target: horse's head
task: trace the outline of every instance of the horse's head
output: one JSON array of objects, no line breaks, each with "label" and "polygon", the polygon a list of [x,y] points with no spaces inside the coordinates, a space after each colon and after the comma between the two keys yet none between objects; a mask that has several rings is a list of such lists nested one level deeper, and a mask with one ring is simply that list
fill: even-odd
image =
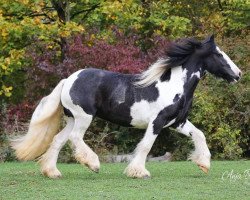
[{"label": "horse's head", "polygon": [[214,41],[214,36],[212,35],[203,41],[199,49],[197,49],[197,53],[198,53],[204,56],[203,59],[205,70],[216,76],[224,79],[228,81],[229,82],[237,82],[240,78],[242,74],[241,71],[227,55],[222,51],[216,45]]}]

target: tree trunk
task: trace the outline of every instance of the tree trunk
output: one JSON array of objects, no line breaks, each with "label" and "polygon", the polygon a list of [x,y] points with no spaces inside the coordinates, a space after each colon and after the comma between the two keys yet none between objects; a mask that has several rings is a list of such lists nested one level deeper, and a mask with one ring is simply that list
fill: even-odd
[{"label": "tree trunk", "polygon": [[[51,0],[51,2],[53,6],[57,12],[59,19],[61,23],[65,24],[70,21],[70,2],[67,0],[63,1],[57,0]],[[68,43],[67,38],[63,37],[60,38],[61,57],[61,62],[62,62],[66,59],[68,50]]]}]

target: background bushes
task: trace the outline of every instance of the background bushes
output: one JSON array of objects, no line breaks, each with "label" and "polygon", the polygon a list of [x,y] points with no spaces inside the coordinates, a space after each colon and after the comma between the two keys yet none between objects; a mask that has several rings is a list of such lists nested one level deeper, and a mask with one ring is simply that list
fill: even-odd
[{"label": "background bushes", "polygon": [[[242,157],[249,157],[249,148],[250,144],[249,123],[250,110],[249,105],[250,93],[249,52],[249,15],[247,1],[234,0],[228,1],[205,1],[201,3],[195,0],[189,1],[160,1],[135,0],[127,1],[99,1],[95,0],[63,1],[48,0],[10,1],[6,0],[0,3],[0,46],[2,50],[0,54],[0,99],[0,160],[13,160],[14,156],[8,145],[8,136],[25,133],[28,122],[38,101],[52,90],[61,78],[65,78],[75,71],[88,66],[126,73],[139,73],[163,55],[169,41],[183,37],[194,36],[201,39],[211,33],[215,33],[217,43],[235,62],[242,70],[244,75],[241,81],[235,85],[229,85],[225,82],[208,75],[200,83],[196,92],[190,119],[197,127],[204,131],[213,156],[217,159],[238,159]],[[99,153],[104,154],[115,153],[131,153],[143,135],[143,131],[121,127],[96,118],[85,135],[86,141]],[[192,148],[192,142],[187,138],[177,133],[173,130],[165,129],[159,136],[150,154],[160,155],[168,151],[172,152],[176,160],[185,159],[188,153]],[[73,162],[68,144],[64,149],[60,159],[65,162]]]}]

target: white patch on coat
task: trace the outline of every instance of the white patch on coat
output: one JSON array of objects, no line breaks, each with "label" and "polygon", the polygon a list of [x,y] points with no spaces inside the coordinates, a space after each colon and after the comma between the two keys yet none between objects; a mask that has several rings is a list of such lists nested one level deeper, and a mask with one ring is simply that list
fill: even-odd
[{"label": "white patch on coat", "polygon": [[216,50],[223,55],[223,57],[226,61],[230,67],[231,69],[235,74],[235,75],[239,76],[241,72],[241,71],[235,64],[227,55],[227,54],[224,53],[226,52],[221,51],[219,47],[216,47]]},{"label": "white patch on coat", "polygon": [[191,78],[195,76],[196,76],[199,80],[201,76],[200,71],[196,71],[198,72],[195,72],[191,74]]},{"label": "white patch on coat", "polygon": [[167,124],[162,128],[165,128],[171,126],[174,122],[175,124],[176,119],[177,118],[173,119]]},{"label": "white patch on coat", "polygon": [[184,84],[186,80],[187,69],[183,70],[181,66],[170,69],[172,70],[171,71],[171,76],[169,81],[167,81],[161,82],[159,79],[155,87],[157,88],[159,92],[159,96],[157,100],[154,102],[149,102],[145,100],[141,100],[140,102],[135,102],[131,107],[130,114],[132,118],[131,125],[137,128],[139,128],[143,129],[147,127],[150,120],[156,118],[160,111],[166,107],[172,104],[176,94],[180,94],[180,97],[183,93],[184,89]]}]

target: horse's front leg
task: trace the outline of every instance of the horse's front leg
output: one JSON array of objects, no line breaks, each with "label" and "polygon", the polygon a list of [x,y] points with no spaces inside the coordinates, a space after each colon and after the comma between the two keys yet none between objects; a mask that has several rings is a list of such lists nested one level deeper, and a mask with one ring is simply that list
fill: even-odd
[{"label": "horse's front leg", "polygon": [[135,152],[134,156],[132,160],[128,166],[125,170],[125,172],[127,175],[127,176],[135,178],[145,178],[150,177],[150,172],[145,168],[145,164],[147,156],[157,136],[153,131],[153,125],[154,124],[150,123],[143,138],[137,146],[135,150]]},{"label": "horse's front leg", "polygon": [[194,143],[195,147],[195,149],[191,154],[189,158],[198,165],[203,172],[208,173],[208,172],[210,168],[210,161],[211,155],[206,143],[206,139],[202,131],[201,131],[194,126],[190,121],[186,120],[186,122],[185,122],[178,127],[177,126],[177,131],[187,136],[190,136],[192,139]]},{"label": "horse's front leg", "polygon": [[160,132],[163,127],[165,122],[162,118],[158,116],[155,120],[153,120],[149,123],[145,134],[143,138],[137,146],[135,150],[135,152],[134,156],[132,160],[124,172],[128,177],[139,178],[149,178],[150,176],[150,172],[145,168],[145,164],[147,156],[150,151],[157,136]]}]

